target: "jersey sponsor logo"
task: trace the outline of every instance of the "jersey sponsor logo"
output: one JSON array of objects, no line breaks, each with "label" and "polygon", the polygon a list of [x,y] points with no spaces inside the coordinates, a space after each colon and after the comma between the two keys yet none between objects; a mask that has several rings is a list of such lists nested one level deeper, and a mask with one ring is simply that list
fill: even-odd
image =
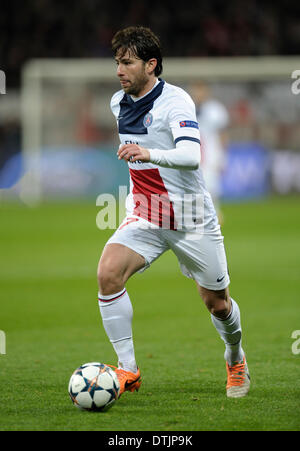
[{"label": "jersey sponsor logo", "polygon": [[217,282],[221,282],[225,277],[225,274],[223,277],[219,277],[217,278]]},{"label": "jersey sponsor logo", "polygon": [[150,127],[153,121],[153,116],[150,112],[148,113],[144,116],[143,124],[146,128]]},{"label": "jersey sponsor logo", "polygon": [[187,120],[183,121],[180,121],[179,124],[181,128],[184,127],[196,128],[197,130],[199,127],[198,122],[194,121]]},{"label": "jersey sponsor logo", "polygon": [[140,144],[136,141],[129,140],[125,140],[125,144],[134,144],[138,145]]}]

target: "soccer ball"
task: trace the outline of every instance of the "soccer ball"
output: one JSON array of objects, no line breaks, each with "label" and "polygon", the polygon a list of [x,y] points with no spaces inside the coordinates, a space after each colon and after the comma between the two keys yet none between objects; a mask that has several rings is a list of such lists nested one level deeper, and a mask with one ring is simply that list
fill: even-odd
[{"label": "soccer ball", "polygon": [[110,367],[98,362],[91,362],[80,366],[75,370],[70,379],[68,389],[70,397],[74,405],[80,409],[92,411],[104,411],[111,407],[119,397],[120,385],[116,374]]}]

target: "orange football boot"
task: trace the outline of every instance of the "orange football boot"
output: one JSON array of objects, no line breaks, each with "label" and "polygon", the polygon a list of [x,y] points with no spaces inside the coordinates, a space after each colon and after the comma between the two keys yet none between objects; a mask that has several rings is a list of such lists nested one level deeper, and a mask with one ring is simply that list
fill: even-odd
[{"label": "orange football boot", "polygon": [[126,391],[135,392],[133,391],[138,391],[142,382],[141,378],[141,374],[139,368],[138,369],[136,373],[135,373],[121,369],[123,368],[118,368],[112,365],[106,365],[108,366],[114,370],[118,378],[120,385],[119,397]]}]

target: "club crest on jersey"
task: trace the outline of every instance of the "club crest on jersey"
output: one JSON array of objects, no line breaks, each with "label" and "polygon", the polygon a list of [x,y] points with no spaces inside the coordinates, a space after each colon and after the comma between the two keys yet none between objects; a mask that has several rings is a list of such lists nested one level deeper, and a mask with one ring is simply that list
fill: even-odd
[{"label": "club crest on jersey", "polygon": [[144,117],[143,123],[144,127],[148,128],[149,127],[150,127],[153,121],[153,115],[151,113],[147,113]]}]

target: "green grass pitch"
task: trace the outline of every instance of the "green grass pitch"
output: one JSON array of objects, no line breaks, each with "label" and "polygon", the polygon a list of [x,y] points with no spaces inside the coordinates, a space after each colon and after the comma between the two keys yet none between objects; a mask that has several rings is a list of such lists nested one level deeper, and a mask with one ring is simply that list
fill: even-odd
[{"label": "green grass pitch", "polygon": [[300,200],[296,196],[241,204],[225,204],[224,209],[225,220],[223,230],[231,278],[231,294],[239,303],[242,315],[243,345],[247,355],[252,384],[250,394],[242,399],[227,399],[225,393],[226,370],[223,358],[224,346],[213,326],[209,315],[197,293],[193,282],[181,275],[175,256],[169,251],[143,274],[134,275],[127,285],[134,308],[134,333],[137,361],[142,371],[143,383],[139,393],[127,393],[106,413],[79,412],[71,403],[67,390],[69,377],[78,365],[91,361],[116,364],[115,354],[103,330],[97,303],[96,267],[105,242],[112,232],[97,230],[96,217],[99,210],[93,202],[85,204],[72,203],[48,204],[33,209],[14,204],[5,204],[0,207],[0,329],[6,333],[6,354],[0,355],[0,430],[94,430],[111,431],[300,430],[300,355],[292,352],[292,331],[300,329],[299,289],[300,285]]}]

